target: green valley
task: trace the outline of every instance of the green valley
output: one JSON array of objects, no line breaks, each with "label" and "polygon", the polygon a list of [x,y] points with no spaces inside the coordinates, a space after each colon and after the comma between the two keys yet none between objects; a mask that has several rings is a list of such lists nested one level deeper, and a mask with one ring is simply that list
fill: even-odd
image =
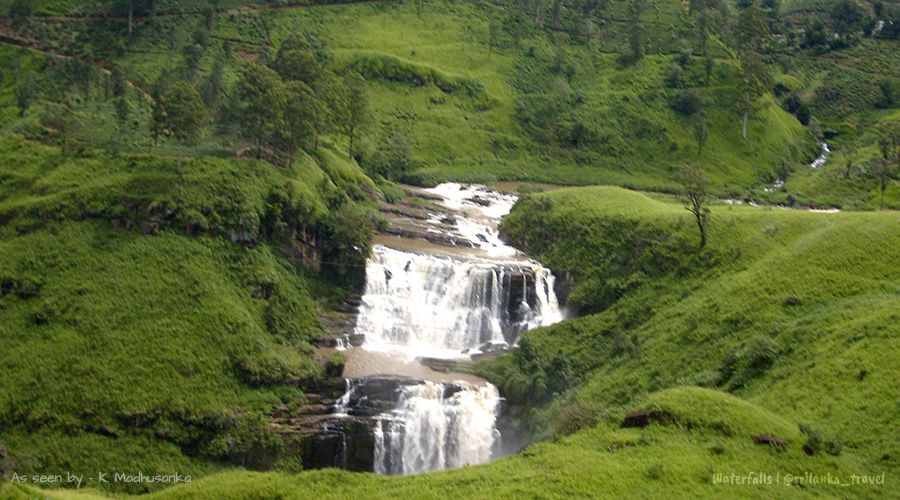
[{"label": "green valley", "polygon": [[0,498],[500,498],[897,497],[900,340],[900,4],[891,0],[582,0],[476,1],[0,0]]}]

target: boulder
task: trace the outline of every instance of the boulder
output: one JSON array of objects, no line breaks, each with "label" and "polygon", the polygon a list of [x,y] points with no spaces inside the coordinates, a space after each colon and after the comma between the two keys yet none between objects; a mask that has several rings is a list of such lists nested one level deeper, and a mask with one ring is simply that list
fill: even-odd
[{"label": "boulder", "polygon": [[651,423],[658,423],[664,425],[674,423],[676,419],[675,416],[666,410],[650,410],[648,411],[640,411],[631,413],[625,416],[621,426],[625,428],[643,428],[647,426]]},{"label": "boulder", "polygon": [[785,448],[788,444],[786,440],[781,438],[776,437],[771,435],[766,434],[755,436],[753,439],[756,444],[763,444],[772,446],[780,450]]}]

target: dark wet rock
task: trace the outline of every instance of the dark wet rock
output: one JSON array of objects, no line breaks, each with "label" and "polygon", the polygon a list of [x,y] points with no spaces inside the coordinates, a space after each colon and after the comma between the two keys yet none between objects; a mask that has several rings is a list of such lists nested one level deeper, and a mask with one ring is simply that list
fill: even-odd
[{"label": "dark wet rock", "polygon": [[765,434],[767,435],[759,435],[754,437],[753,439],[756,444],[770,445],[780,450],[785,448],[788,444],[786,440],[781,438]]},{"label": "dark wet rock", "polygon": [[658,423],[664,425],[674,423],[676,419],[674,415],[666,410],[650,410],[648,411],[640,411],[631,413],[625,416],[621,426],[627,428],[642,428],[647,426],[651,423]]},{"label": "dark wet rock", "polygon": [[159,231],[160,227],[160,223],[156,221],[151,220],[147,220],[140,223],[140,230],[142,234],[146,235],[155,234]]},{"label": "dark wet rock", "polygon": [[469,361],[454,359],[448,359],[428,357],[417,357],[417,361],[421,364],[428,367],[434,371],[443,373],[458,372],[465,372],[473,364]]},{"label": "dark wet rock", "polygon": [[[336,401],[342,397],[345,390],[306,394],[306,402],[292,411],[285,405],[279,406],[269,419],[270,427],[292,444],[290,448],[300,455],[304,468],[311,469],[338,467],[354,471],[373,471],[375,454],[373,428],[377,421],[376,417],[396,408],[404,386],[423,384],[421,379],[396,375],[373,375],[351,380],[349,383],[352,389],[344,410],[346,414],[336,414]],[[454,384],[447,384],[445,397],[463,388]]]},{"label": "dark wet rock", "polygon": [[483,354],[493,354],[507,352],[510,350],[510,346],[507,344],[489,342],[481,345],[478,349]]},{"label": "dark wet rock", "polygon": [[469,199],[469,200],[474,203],[481,206],[487,207],[491,205],[491,201],[480,196],[474,196]]},{"label": "dark wet rock", "polygon": [[379,210],[383,213],[397,215],[406,218],[418,220],[427,220],[431,217],[428,212],[420,208],[403,205],[382,205]]},{"label": "dark wet rock", "polygon": [[345,360],[341,356],[335,357],[334,356],[328,358],[325,363],[325,375],[328,377],[332,377],[337,378],[342,376],[345,368]]}]

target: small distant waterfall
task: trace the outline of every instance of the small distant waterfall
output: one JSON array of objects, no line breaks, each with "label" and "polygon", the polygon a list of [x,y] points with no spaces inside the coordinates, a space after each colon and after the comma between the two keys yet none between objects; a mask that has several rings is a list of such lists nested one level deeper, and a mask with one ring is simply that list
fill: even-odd
[{"label": "small distant waterfall", "polygon": [[382,474],[398,474],[402,475],[482,463],[491,459],[495,447],[499,444],[500,435],[495,426],[497,410],[500,399],[496,388],[490,384],[480,387],[427,383],[404,387],[397,409],[380,417],[376,422],[374,431],[375,447],[375,472]]},{"label": "small distant waterfall", "polygon": [[810,165],[811,168],[816,169],[820,168],[826,164],[831,153],[831,151],[827,143],[823,142],[820,142],[819,145],[821,149],[821,152]]},{"label": "small distant waterfall", "polygon": [[449,349],[458,351],[476,349],[485,344],[514,344],[524,330],[561,321],[562,316],[554,290],[554,278],[550,271],[534,262],[495,262],[476,259],[466,260],[407,252],[376,246],[367,268],[366,287],[357,319],[356,332],[365,334],[368,343],[401,345],[413,347]]}]

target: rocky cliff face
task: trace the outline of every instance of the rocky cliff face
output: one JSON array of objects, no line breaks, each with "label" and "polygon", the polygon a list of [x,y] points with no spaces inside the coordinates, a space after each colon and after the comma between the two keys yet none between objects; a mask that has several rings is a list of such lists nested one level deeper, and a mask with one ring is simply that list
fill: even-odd
[{"label": "rocky cliff face", "polygon": [[[374,472],[375,446],[373,431],[377,417],[396,409],[403,387],[421,384],[425,381],[414,378],[394,375],[374,375],[345,381],[333,379],[314,388],[317,392],[308,394],[304,404],[292,410],[282,405],[270,418],[270,426],[283,437],[292,453],[300,456],[305,469],[336,467],[354,471]],[[451,384],[449,390],[461,390]]]}]

